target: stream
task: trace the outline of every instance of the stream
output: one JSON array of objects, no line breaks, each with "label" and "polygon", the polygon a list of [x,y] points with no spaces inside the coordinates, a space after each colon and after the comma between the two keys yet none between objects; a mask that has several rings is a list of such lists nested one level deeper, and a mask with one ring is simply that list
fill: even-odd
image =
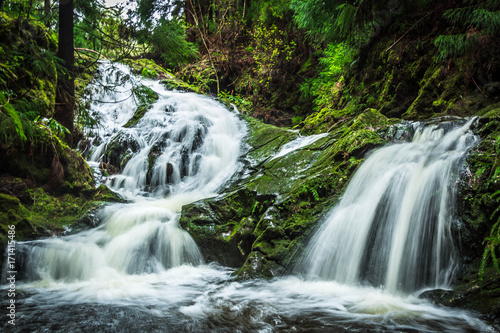
[{"label": "stream", "polygon": [[[126,199],[127,203],[110,204],[97,211],[95,228],[64,236],[17,243],[23,266],[23,279],[16,282],[16,327],[2,321],[2,332],[356,332],[495,332],[499,330],[470,312],[435,305],[417,296],[423,291],[434,288],[449,288],[458,260],[451,229],[454,217],[457,179],[467,153],[479,140],[469,131],[472,120],[450,125],[417,126],[412,141],[386,146],[371,153],[351,181],[341,200],[329,213],[308,244],[292,275],[279,277],[269,281],[259,279],[240,281],[233,277],[233,269],[204,261],[203,251],[178,224],[182,205],[215,196],[243,170],[244,138],[248,130],[243,120],[214,99],[192,93],[166,90],[160,82],[135,77],[126,66],[103,62],[100,67],[100,78],[92,87],[91,112],[101,120],[102,127],[86,130],[91,142],[85,155],[102,183]],[[130,92],[140,84],[150,88],[160,96],[135,126],[126,126],[140,103]],[[102,176],[98,167],[109,155],[109,147],[117,142],[121,148],[120,157],[124,167],[120,174]],[[284,147],[274,159],[313,142],[321,136],[302,137]],[[8,287],[2,286],[2,295],[6,296]]]}]

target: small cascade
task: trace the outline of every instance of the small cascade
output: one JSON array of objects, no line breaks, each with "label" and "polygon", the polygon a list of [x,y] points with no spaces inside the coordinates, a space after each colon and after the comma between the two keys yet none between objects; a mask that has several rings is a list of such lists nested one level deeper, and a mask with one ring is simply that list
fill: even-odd
[{"label": "small cascade", "polygon": [[328,133],[323,133],[321,134],[314,135],[308,136],[300,136],[296,139],[284,145],[283,146],[278,153],[274,156],[273,156],[271,160],[273,160],[286,155],[292,152],[307,146],[328,135]]},{"label": "small cascade", "polygon": [[455,129],[451,123],[425,126],[416,123],[412,142],[390,145],[373,152],[354,175],[341,200],[332,210],[312,238],[299,269],[308,276],[350,284],[367,283],[376,287],[382,286],[391,291],[413,292],[425,287],[447,287],[458,263],[457,253],[452,235],[452,226],[455,221],[457,186],[459,176],[467,151],[477,143],[477,139],[469,130],[473,119]]},{"label": "small cascade", "polygon": [[[197,265],[203,262],[202,255],[190,235],[179,227],[178,222],[182,205],[214,195],[219,187],[223,185],[239,167],[240,143],[245,130],[241,121],[216,101],[194,94],[168,91],[158,82],[151,80],[143,80],[132,75],[126,66],[107,63],[100,65],[100,79],[89,89],[93,93],[91,109],[94,115],[100,118],[102,126],[86,133],[93,140],[86,147],[90,162],[95,168],[116,150],[128,159],[119,173],[109,176],[105,181],[108,186],[128,200],[129,204],[115,204],[101,209],[98,214],[101,225],[96,228],[70,236],[30,242],[20,244],[21,250],[25,255],[25,273],[30,280],[40,280],[82,281],[93,279],[108,279],[123,275],[157,273],[169,268],[185,264]],[[152,105],[135,126],[125,126],[138,107],[138,100],[134,96],[133,90],[141,85],[149,87],[159,95],[158,100]]]}]

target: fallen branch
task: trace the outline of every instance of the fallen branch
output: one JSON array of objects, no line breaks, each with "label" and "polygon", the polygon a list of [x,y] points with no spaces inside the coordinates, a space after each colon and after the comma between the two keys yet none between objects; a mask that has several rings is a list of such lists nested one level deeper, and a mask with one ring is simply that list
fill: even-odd
[{"label": "fallen branch", "polygon": [[421,18],[406,31],[400,38],[393,43],[390,47],[385,50],[385,52],[388,52],[390,50],[404,38],[417,24],[432,13],[433,12],[429,12],[429,13]]},{"label": "fallen branch", "polygon": [[476,82],[472,76],[470,76],[470,77],[480,92],[487,98],[489,97],[481,90],[481,89]]},{"label": "fallen branch", "polygon": [[83,48],[73,48],[77,51],[85,51],[93,53],[99,55],[97,56],[104,58],[102,59],[107,59],[104,55],[97,51],[91,49]]}]

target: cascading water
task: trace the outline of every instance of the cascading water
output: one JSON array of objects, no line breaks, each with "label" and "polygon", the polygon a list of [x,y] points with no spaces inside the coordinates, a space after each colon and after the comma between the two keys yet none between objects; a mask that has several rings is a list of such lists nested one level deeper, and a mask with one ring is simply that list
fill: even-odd
[{"label": "cascading water", "polygon": [[462,126],[448,131],[450,124],[435,125],[423,127],[418,123],[412,142],[392,145],[380,149],[371,154],[355,174],[342,198],[313,237],[302,264],[303,271],[310,276],[351,284],[367,282],[375,286],[383,286],[391,291],[414,291],[426,287],[438,288],[448,286],[458,262],[452,235],[452,225],[455,221],[457,181],[467,151],[476,144],[477,138],[468,131],[473,119]]},{"label": "cascading water", "polygon": [[[100,69],[102,78],[91,88],[94,92],[92,109],[101,116],[102,128],[87,134],[100,144],[88,148],[94,167],[102,160],[108,146],[118,142],[125,142],[125,147],[112,147],[131,155],[120,174],[110,176],[107,185],[133,203],[107,206],[98,213],[103,222],[100,227],[78,234],[60,238],[25,243],[26,261],[25,273],[32,279],[51,279],[68,281],[110,277],[126,274],[157,273],[168,268],[188,263],[200,264],[203,257],[189,234],[178,226],[179,213],[182,205],[210,196],[238,169],[238,159],[240,152],[240,143],[244,129],[242,122],[216,102],[200,95],[167,91],[156,81],[139,80],[130,74],[128,68],[121,65],[103,64]],[[159,94],[159,98],[138,122],[136,126],[130,127],[123,126],[133,115],[138,103],[131,93],[134,88],[142,84],[149,86]],[[101,89],[108,84],[111,89]],[[116,106],[112,101],[120,101]]]},{"label": "cascading water", "polygon": [[[412,295],[391,294],[387,289],[414,290],[422,285],[445,285],[453,268],[454,254],[449,237],[454,183],[465,152],[475,139],[467,132],[468,124],[447,134],[442,129],[430,127],[418,130],[413,142],[383,148],[373,154],[356,174],[341,202],[316,237],[306,259],[308,273],[323,278],[310,280],[291,276],[268,280],[233,281],[231,269],[213,264],[203,265],[200,251],[189,235],[178,226],[179,213],[183,204],[213,195],[239,168],[240,143],[245,130],[241,121],[215,101],[195,94],[166,91],[158,82],[135,78],[125,66],[101,64],[102,78],[94,87],[91,111],[102,120],[102,127],[86,134],[93,139],[86,152],[98,175],[99,163],[120,163],[121,173],[109,176],[102,181],[130,202],[110,205],[98,211],[99,227],[69,236],[19,243],[16,250],[23,253],[25,280],[16,283],[16,328],[4,322],[0,327],[6,331],[113,332],[272,332],[276,331],[387,332],[495,332],[492,327],[464,311],[437,307]],[[140,103],[131,98],[131,90],[144,84],[158,93],[159,98],[134,126],[126,126]],[[280,156],[311,143],[322,136],[298,139],[282,148]],[[355,282],[367,280],[374,285],[387,285],[386,290],[370,286],[359,286]],[[417,256],[419,239],[435,233],[433,237],[421,242],[426,249]],[[416,267],[419,276],[413,280],[411,273]],[[112,91],[102,87],[115,86]],[[430,220],[426,225],[418,221]]]}]

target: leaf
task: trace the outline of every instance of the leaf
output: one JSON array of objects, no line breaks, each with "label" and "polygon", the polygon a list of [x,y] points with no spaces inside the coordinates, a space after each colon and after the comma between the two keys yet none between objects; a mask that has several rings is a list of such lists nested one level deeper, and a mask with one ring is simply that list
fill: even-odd
[{"label": "leaf", "polygon": [[5,110],[7,115],[11,118],[15,125],[15,129],[17,134],[18,134],[22,141],[24,141],[27,139],[23,129],[22,123],[20,118],[18,114],[14,108],[8,101],[3,91],[0,91],[0,101],[2,109]]}]

